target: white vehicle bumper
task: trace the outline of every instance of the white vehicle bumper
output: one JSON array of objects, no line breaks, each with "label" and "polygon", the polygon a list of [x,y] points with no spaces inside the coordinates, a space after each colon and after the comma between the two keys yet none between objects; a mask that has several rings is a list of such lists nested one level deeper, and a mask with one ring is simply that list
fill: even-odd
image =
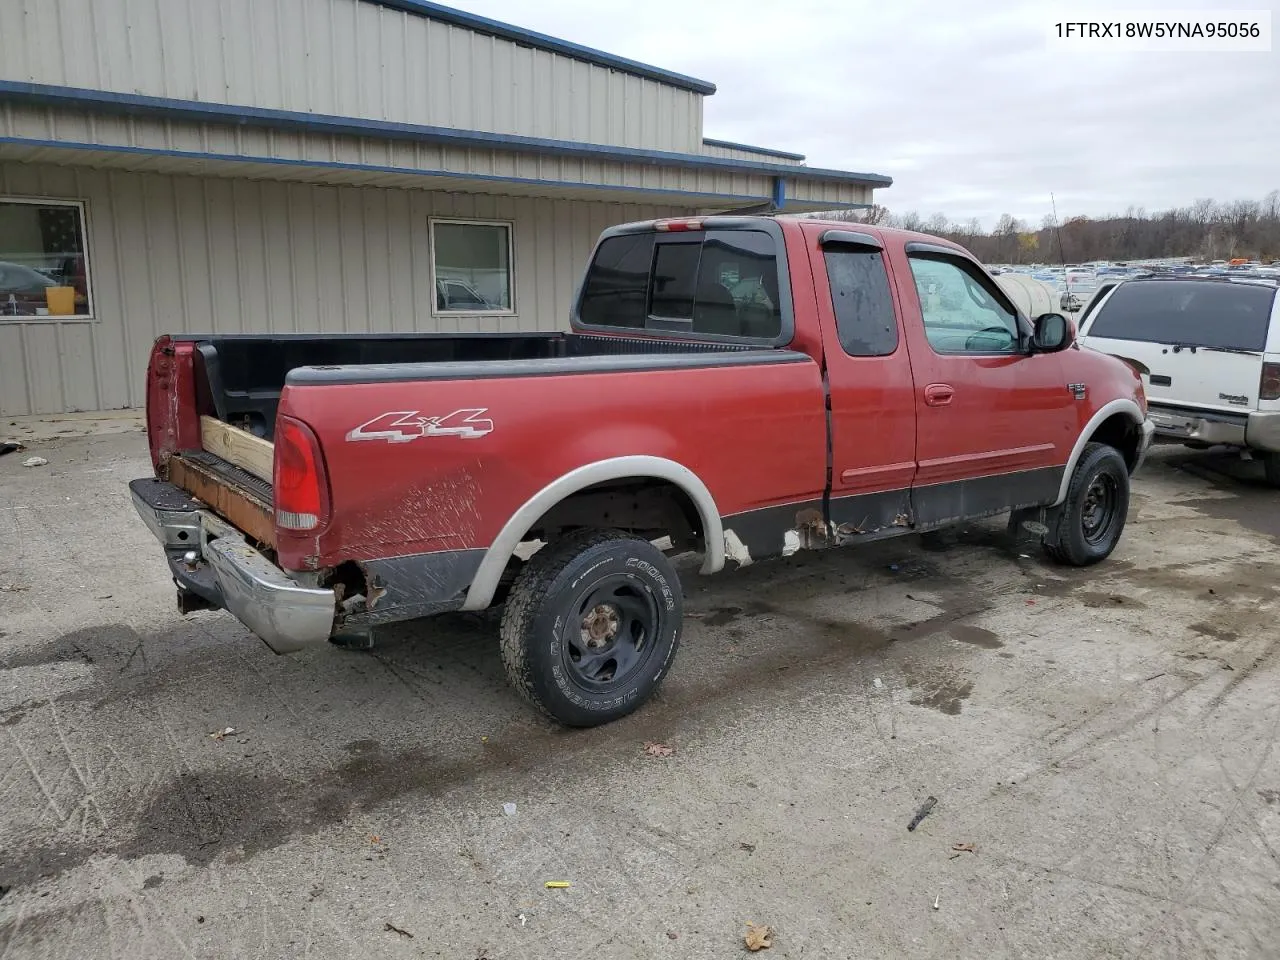
[{"label": "white vehicle bumper", "polygon": [[1280,412],[1257,412],[1236,414],[1212,411],[1192,411],[1173,408],[1158,408],[1153,405],[1149,412],[1149,421],[1153,423],[1156,435],[1162,438],[1211,446],[1224,445],[1254,449],[1265,452],[1280,452]]}]

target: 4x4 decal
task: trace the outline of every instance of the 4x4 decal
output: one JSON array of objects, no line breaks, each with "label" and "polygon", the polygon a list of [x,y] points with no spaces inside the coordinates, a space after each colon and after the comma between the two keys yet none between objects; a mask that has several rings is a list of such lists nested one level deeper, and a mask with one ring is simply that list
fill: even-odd
[{"label": "4x4 decal", "polygon": [[391,443],[402,443],[425,437],[457,437],[465,439],[473,439],[485,436],[494,430],[493,420],[479,418],[488,408],[470,408],[458,410],[442,416],[423,416],[417,411],[399,411],[384,413],[349,431],[346,436],[347,441],[381,440]]}]

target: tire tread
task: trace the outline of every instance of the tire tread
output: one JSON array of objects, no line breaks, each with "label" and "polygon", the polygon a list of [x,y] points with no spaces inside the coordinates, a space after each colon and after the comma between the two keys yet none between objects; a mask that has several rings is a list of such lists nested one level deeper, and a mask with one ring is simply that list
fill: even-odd
[{"label": "tire tread", "polygon": [[636,539],[622,530],[592,529],[572,533],[545,546],[532,556],[517,576],[507,599],[499,630],[501,655],[505,672],[510,683],[526,702],[548,718],[558,719],[539,696],[531,680],[525,640],[551,585],[569,563],[584,551],[603,543]]},{"label": "tire tread", "polygon": [[1123,511],[1127,512],[1130,500],[1128,489],[1129,475],[1121,452],[1108,444],[1097,442],[1088,442],[1085,446],[1070,482],[1065,500],[1057,509],[1051,529],[1042,542],[1043,549],[1049,558],[1056,563],[1079,567],[1087,566],[1101,561],[1113,551],[1123,533],[1126,518],[1122,515],[1115,541],[1105,554],[1097,555],[1085,549],[1078,549],[1072,542],[1072,537],[1077,524],[1083,481],[1102,460],[1115,456],[1123,470],[1125,493]]}]

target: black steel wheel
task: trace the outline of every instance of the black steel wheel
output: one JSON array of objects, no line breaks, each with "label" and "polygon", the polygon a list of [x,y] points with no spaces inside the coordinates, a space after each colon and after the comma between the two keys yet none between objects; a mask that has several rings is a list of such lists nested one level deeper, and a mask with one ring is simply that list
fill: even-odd
[{"label": "black steel wheel", "polygon": [[644,660],[660,622],[657,600],[633,574],[615,573],[582,589],[572,605],[574,612],[564,620],[561,629],[561,660],[570,677],[586,691],[601,691],[625,681]]},{"label": "black steel wheel", "polygon": [[1075,566],[1086,566],[1103,560],[1113,552],[1125,527],[1130,497],[1129,471],[1122,454],[1110,445],[1089,442],[1085,447],[1072,475],[1065,500],[1049,514],[1044,543],[1047,553],[1056,561]]},{"label": "black steel wheel", "polygon": [[682,627],[682,600],[678,577],[665,555],[650,543],[618,531],[584,531],[544,547],[530,559],[514,582],[502,620],[501,637],[504,664],[511,684],[539,710],[566,726],[583,727],[603,724],[632,712],[655,692],[674,659]]},{"label": "black steel wheel", "polygon": [[1094,475],[1086,491],[1081,508],[1081,522],[1084,539],[1091,544],[1099,544],[1107,542],[1112,527],[1117,521],[1117,506],[1120,501],[1119,485],[1115,477],[1103,470]]}]

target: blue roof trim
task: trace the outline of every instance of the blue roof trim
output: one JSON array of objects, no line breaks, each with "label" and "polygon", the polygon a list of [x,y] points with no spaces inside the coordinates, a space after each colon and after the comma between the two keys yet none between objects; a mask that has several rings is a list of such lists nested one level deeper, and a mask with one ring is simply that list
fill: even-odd
[{"label": "blue roof trim", "polygon": [[704,95],[713,95],[717,87],[712,83],[611,54],[554,37],[425,0],[363,0],[366,2],[465,28],[472,31],[496,37],[680,88]]},{"label": "blue roof trim", "polygon": [[724,140],[704,138],[703,144],[709,146],[739,150],[765,156],[771,156],[798,161],[802,161],[806,159],[805,155]]},{"label": "blue roof trim", "polygon": [[[646,198],[659,203],[661,197],[683,197],[693,201],[731,202],[744,204],[758,203],[764,198],[748,195],[720,194],[649,187],[513,177],[485,174],[460,173],[455,171],[407,168],[336,161],[302,160],[297,159],[132,146],[0,136],[0,144],[16,144],[47,149],[62,149],[74,151],[90,151],[201,160],[214,160],[240,163],[343,170],[405,176],[439,177],[495,183],[508,183],[582,190],[596,190],[634,194],[639,202]],[[822,209],[858,209],[868,205],[822,202]],[[819,201],[791,201],[815,206]]]},{"label": "blue roof trim", "polygon": [[386,121],[165,98],[117,92],[0,80],[0,101],[5,100],[190,121],[310,131],[328,134],[419,140],[467,148],[496,149],[650,165],[785,176],[794,179],[810,179],[888,187],[893,179],[880,175],[662,151]]}]

